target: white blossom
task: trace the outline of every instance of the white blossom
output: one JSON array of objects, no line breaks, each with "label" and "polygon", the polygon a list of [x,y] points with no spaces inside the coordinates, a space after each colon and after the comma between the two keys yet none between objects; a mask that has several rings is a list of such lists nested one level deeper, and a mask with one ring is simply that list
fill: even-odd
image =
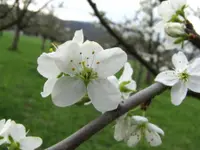
[{"label": "white blossom", "polygon": [[[87,94],[95,108],[100,111],[103,112],[111,110],[116,109],[121,101],[121,96],[120,91],[106,78],[112,75],[119,71],[127,60],[127,54],[119,48],[113,48],[104,50],[98,43],[91,41],[87,41],[83,43],[83,35],[82,30],[75,32],[73,40],[66,42],[58,47],[54,53],[50,56],[58,71],[57,72],[53,71],[56,75],[53,76],[54,81],[52,86],[45,86],[50,90],[48,90],[52,97],[54,104],[61,107],[69,106],[74,104],[78,102]],[[39,72],[43,75],[47,72],[46,68]],[[47,60],[44,60],[43,64],[48,64]],[[48,68],[51,70],[51,67]],[[40,72],[45,71],[42,73]]]},{"label": "white blossom", "polygon": [[168,22],[170,23],[166,23],[164,27],[165,31],[169,36],[174,37],[174,38],[179,37],[185,34],[186,34],[185,31],[185,25],[180,23],[174,22]]},{"label": "white blossom", "polygon": [[119,80],[114,76],[112,76],[108,77],[108,80],[112,82],[121,92],[122,96],[123,99],[127,99],[130,95],[130,94],[136,90],[136,82],[132,79],[133,71],[132,67],[131,66],[127,61],[124,66],[124,69],[122,74],[119,79]]},{"label": "white blossom", "polygon": [[162,72],[156,76],[155,81],[156,81],[168,86],[172,86],[171,93],[171,99],[173,104],[176,105],[180,105],[182,101],[183,101],[187,94],[188,89],[192,90],[191,91],[199,93],[200,91],[200,67],[200,58],[196,58],[196,59],[189,63],[186,57],[183,52],[179,52],[175,54],[174,54],[172,58],[172,62],[175,68],[174,70],[169,70]]},{"label": "white blossom", "polygon": [[9,134],[11,137],[14,143],[10,143],[12,144],[16,144],[15,145],[20,147],[17,147],[21,150],[34,150],[39,147],[42,143],[42,139],[40,137],[26,136],[27,132],[26,134],[26,130],[25,128],[22,124],[18,124],[14,122],[12,122],[12,125],[10,129],[9,130]]},{"label": "white blossom", "polygon": [[[39,57],[37,61],[38,65],[37,69],[40,74],[44,77],[48,79],[47,80],[44,85],[43,90],[43,92],[41,92],[41,96],[44,97],[45,97],[49,96],[52,92],[54,86],[58,78],[58,77],[61,73],[61,72],[57,66],[53,58],[51,57],[55,55],[55,52],[50,52],[52,53],[42,53]],[[70,43],[75,42],[80,45],[83,43],[83,37],[82,30],[77,30],[79,31],[76,31],[72,40],[68,41],[61,45],[56,48],[57,49],[65,49]]]},{"label": "white blossom", "polygon": [[173,15],[177,14],[176,13],[176,11],[180,10],[185,4],[186,6],[186,0],[166,0],[168,1],[163,1],[158,7],[158,12],[159,14],[165,22],[167,22],[171,20]]},{"label": "white blossom", "polygon": [[157,126],[151,123],[149,123],[147,118],[140,116],[134,116],[133,115],[132,120],[133,118],[131,126],[129,128],[129,138],[127,140],[127,144],[129,147],[133,147],[137,145],[142,138],[144,136],[146,140],[150,145],[151,146],[159,146],[162,142],[160,136],[160,135],[164,135],[164,131]]},{"label": "white blossom", "polygon": [[128,136],[129,131],[128,131],[131,121],[129,116],[128,118],[126,113],[125,115],[122,116],[117,119],[116,122],[114,129],[114,139],[117,141],[121,141],[127,139],[129,135]]},{"label": "white blossom", "polygon": [[8,140],[9,130],[12,124],[12,121],[10,119],[6,121],[7,120],[4,119],[0,120],[0,137],[1,137],[0,141],[0,145],[8,142]]}]

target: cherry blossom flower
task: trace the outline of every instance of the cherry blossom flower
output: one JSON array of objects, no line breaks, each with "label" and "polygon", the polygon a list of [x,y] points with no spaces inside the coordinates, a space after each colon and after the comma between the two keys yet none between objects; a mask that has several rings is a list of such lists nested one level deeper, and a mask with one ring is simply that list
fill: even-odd
[{"label": "cherry blossom flower", "polygon": [[172,62],[175,68],[174,70],[169,70],[162,72],[156,76],[155,81],[159,82],[167,86],[172,86],[171,93],[171,99],[173,104],[176,105],[180,105],[181,103],[185,98],[187,94],[188,89],[192,90],[191,91],[199,93],[200,91],[200,81],[199,83],[200,77],[200,58],[196,58],[196,59],[189,63],[186,57],[183,52],[179,52],[175,54],[174,54],[172,58]]},{"label": "cherry blossom flower", "polygon": [[72,105],[78,102],[87,94],[95,108],[99,111],[103,112],[111,110],[116,109],[121,101],[121,95],[119,89],[114,86],[107,78],[107,77],[111,76],[120,70],[123,66],[127,60],[127,55],[122,49],[118,47],[104,50],[98,43],[91,41],[85,41],[83,44],[83,33],[81,29],[78,33],[76,32],[73,40],[66,42],[58,47],[55,52],[51,53],[50,56],[51,63],[54,68],[46,65],[49,63],[47,60],[40,61],[40,57],[38,60],[38,69],[41,74],[49,80],[52,76],[47,76],[48,71],[53,72],[52,79],[53,77],[53,82],[44,86],[44,90],[46,88],[45,96],[51,94],[53,102],[57,106],[63,107]]},{"label": "cherry blossom flower", "polygon": [[[61,72],[58,67],[57,67],[53,58],[51,57],[55,55],[55,52],[50,52],[52,53],[42,53],[39,57],[37,61],[38,65],[37,70],[43,77],[47,78],[47,80],[44,85],[43,90],[43,92],[41,92],[41,96],[44,97],[45,97],[49,96],[52,92],[54,86],[58,78],[57,78],[61,73]],[[79,31],[76,31],[72,40],[68,41],[61,45],[57,47],[56,46],[56,50],[60,50],[64,49],[67,50],[67,44],[68,46],[71,42],[75,42],[80,45],[83,43],[83,37],[82,30],[77,30]]]},{"label": "cherry blossom flower", "polygon": [[142,138],[144,136],[147,142],[152,146],[159,146],[162,142],[160,136],[160,135],[164,135],[164,131],[157,126],[151,123],[149,123],[147,118],[140,116],[133,116],[132,119],[132,124],[129,128],[129,135],[130,133],[128,140],[127,138],[127,143],[129,147],[133,147],[137,145]]},{"label": "cherry blossom flower", "polygon": [[127,61],[124,66],[124,69],[122,74],[119,79],[119,80],[114,76],[112,76],[108,77],[108,81],[109,79],[116,87],[120,89],[123,99],[127,99],[130,95],[130,94],[136,90],[136,82],[132,79],[133,71],[132,67],[131,66]]}]

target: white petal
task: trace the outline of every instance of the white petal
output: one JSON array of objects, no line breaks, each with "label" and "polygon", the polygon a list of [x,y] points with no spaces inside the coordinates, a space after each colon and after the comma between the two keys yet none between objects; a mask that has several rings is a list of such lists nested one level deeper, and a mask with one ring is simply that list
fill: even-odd
[{"label": "white petal", "polygon": [[119,88],[119,87],[118,78],[117,80],[116,76],[109,76],[107,79],[117,88]]},{"label": "white petal", "polygon": [[126,81],[128,81],[132,80],[132,78],[133,70],[131,66],[127,61],[124,66],[124,69],[122,74],[120,78],[119,79],[119,83]]},{"label": "white petal", "polygon": [[148,143],[152,146],[160,146],[158,145],[162,144],[161,138],[160,137],[158,133],[146,130],[145,131],[145,137]]},{"label": "white petal", "polygon": [[137,145],[141,138],[142,137],[141,130],[137,130],[133,133],[132,134],[129,138],[127,142],[127,144],[129,147],[133,147]]},{"label": "white petal", "polygon": [[200,75],[200,66],[199,68],[200,64],[200,58],[198,58],[194,59],[191,63],[190,65],[189,63],[189,66],[187,70],[190,75],[198,75],[196,76]]},{"label": "white petal", "polygon": [[168,2],[170,1],[163,1],[158,7],[157,12],[158,10],[158,13],[166,22],[170,20],[171,19],[173,14],[175,14],[175,10],[173,10],[170,3]]},{"label": "white petal", "polygon": [[170,36],[168,36],[167,34],[165,35],[166,39],[163,44],[166,50],[180,49],[181,48],[181,44],[175,44],[174,42],[176,39]]},{"label": "white petal", "polygon": [[142,116],[132,116],[133,120],[135,124],[141,124],[149,122],[148,121],[148,119]]},{"label": "white petal", "polygon": [[5,124],[6,120],[5,119],[1,119],[0,122],[0,134],[1,132],[1,131],[3,128]]},{"label": "white petal", "polygon": [[[136,89],[136,82],[134,80],[130,80],[132,81],[127,85],[125,87],[133,91],[137,90]],[[132,92],[128,92],[124,93],[124,91],[122,94],[124,99],[128,99],[131,93],[134,93]]]},{"label": "white petal", "polygon": [[59,78],[54,86],[52,93],[52,100],[55,105],[61,107],[69,106],[74,104],[78,102],[81,98],[85,96],[86,92],[86,88],[84,83],[81,79],[73,77],[66,76],[64,77]]},{"label": "white petal", "polygon": [[92,102],[92,103],[97,110],[101,112],[104,112],[116,109],[121,101],[121,94],[119,90],[119,89],[116,88],[109,80],[105,79],[97,79],[99,80],[94,80],[89,83],[87,88],[88,90],[88,95]]},{"label": "white petal", "polygon": [[169,71],[165,71],[158,74],[155,79],[156,82],[159,82],[163,84],[168,86],[172,86],[178,82],[178,77],[175,72],[176,71],[167,70]]},{"label": "white petal", "polygon": [[66,49],[67,50],[59,51],[58,51],[56,55],[52,56],[55,61],[56,64],[61,71],[62,72],[66,73],[67,74],[73,75],[80,71],[80,70],[82,67],[81,68],[81,64],[79,64],[82,60],[81,54],[80,47],[77,43],[71,42],[70,43]]},{"label": "white petal", "polygon": [[181,72],[185,70],[187,68],[188,62],[187,58],[183,52],[179,51],[179,52],[173,55],[172,58],[172,62],[175,67],[175,69]]},{"label": "white petal", "polygon": [[82,44],[84,40],[83,30],[81,29],[82,30],[78,30],[76,31],[72,40],[73,42],[77,42],[78,44]]},{"label": "white petal", "polygon": [[192,75],[191,77],[190,75],[188,82],[187,83],[187,87],[194,92],[200,93],[200,76],[196,76]]},{"label": "white petal", "polygon": [[125,86],[127,88],[134,91],[135,89],[136,91],[136,82],[134,80],[130,80],[130,83]]},{"label": "white petal", "polygon": [[38,65],[37,69],[40,74],[46,78],[50,78],[58,76],[60,73],[60,71],[56,65],[54,60],[51,58],[50,54],[46,53],[42,53],[39,57],[37,61]]},{"label": "white petal", "polygon": [[16,123],[10,119],[8,119],[5,123],[5,124],[2,129],[0,133],[1,136],[7,136],[8,133],[10,129],[13,125],[14,124]]},{"label": "white petal", "polygon": [[162,129],[155,125],[151,123],[148,123],[147,126],[148,130],[151,131],[156,132],[162,135],[164,135],[164,131]]},{"label": "white petal", "polygon": [[127,127],[128,129],[128,124],[127,120],[123,117],[123,119],[118,119],[116,122],[114,133],[114,136],[115,140],[120,141],[124,140],[125,139],[127,134],[126,133]]},{"label": "white petal", "polygon": [[173,9],[176,10],[176,11],[181,9],[181,6],[182,8],[185,4],[186,6],[186,0],[170,0],[170,3]]},{"label": "white petal", "polygon": [[186,96],[188,90],[187,89],[186,84],[180,81],[174,85],[171,90],[171,99],[173,104],[176,105],[180,105],[182,101],[183,101]]},{"label": "white petal", "polygon": [[99,52],[96,56],[96,61],[95,63],[99,62],[100,63],[96,66],[95,70],[98,74],[99,77],[105,78],[109,76],[113,75],[121,69],[126,61],[127,61],[127,56],[125,52],[120,48],[111,48],[113,49],[109,49]]},{"label": "white petal", "polygon": [[13,140],[18,142],[22,139],[25,138],[26,134],[26,130],[24,126],[21,124],[13,124],[11,128],[10,129],[10,134],[13,139]]},{"label": "white petal", "polygon": [[91,67],[91,66],[94,67],[96,62],[96,54],[101,51],[103,51],[103,48],[97,43],[93,41],[87,41],[83,43],[81,47],[82,56],[83,62],[84,60],[87,64],[87,65]]},{"label": "white petal", "polygon": [[33,137],[30,136],[26,137],[21,140],[20,141],[20,149],[23,150],[33,150],[39,147],[42,143],[42,139],[38,137]]},{"label": "white petal", "polygon": [[43,88],[43,92],[41,92],[41,96],[44,97],[45,97],[49,96],[52,92],[53,88],[55,84],[58,79],[59,78],[49,78],[45,83]]}]

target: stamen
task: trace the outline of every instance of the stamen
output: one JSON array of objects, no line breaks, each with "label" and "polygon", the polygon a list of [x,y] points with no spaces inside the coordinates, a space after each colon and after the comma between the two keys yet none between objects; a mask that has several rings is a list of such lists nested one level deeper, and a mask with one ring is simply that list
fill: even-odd
[{"label": "stamen", "polygon": [[75,71],[75,68],[72,68],[72,71]]},{"label": "stamen", "polygon": [[100,62],[96,62],[96,64],[100,64]]},{"label": "stamen", "polygon": [[58,47],[56,44],[52,43],[51,43],[54,48],[57,49]]}]

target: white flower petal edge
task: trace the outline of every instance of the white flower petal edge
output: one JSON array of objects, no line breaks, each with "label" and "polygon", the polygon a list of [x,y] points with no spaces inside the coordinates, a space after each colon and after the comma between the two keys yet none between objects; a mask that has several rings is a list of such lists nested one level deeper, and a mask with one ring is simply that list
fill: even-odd
[{"label": "white flower petal edge", "polygon": [[120,118],[116,120],[116,123],[114,131],[114,138],[116,141],[120,141],[124,140],[127,136],[127,131],[129,127],[129,121],[130,120],[126,119],[126,114],[120,117]]},{"label": "white flower petal edge", "polygon": [[77,42],[78,44],[82,44],[84,42],[84,38],[83,31],[82,29],[80,30],[78,30],[76,31],[72,40],[73,42]]},{"label": "white flower petal edge", "polygon": [[122,74],[119,79],[119,83],[124,82],[122,81],[127,81],[132,80],[133,70],[131,66],[127,61],[124,66],[124,69]]},{"label": "white flower petal edge", "polygon": [[148,122],[147,127],[150,131],[152,131],[156,132],[164,136],[164,131],[162,129],[155,125],[151,123],[149,123]]},{"label": "white flower petal edge", "polygon": [[136,125],[137,124],[141,124],[149,122],[148,121],[148,119],[142,116],[133,116],[132,118]]},{"label": "white flower petal edge", "polygon": [[162,144],[161,138],[160,137],[158,133],[147,130],[145,130],[145,137],[148,143],[152,146],[158,146]]},{"label": "white flower petal edge", "polygon": [[96,61],[99,62],[100,62],[96,68],[95,69],[95,70],[100,78],[105,78],[113,75],[121,69],[124,65],[124,64],[127,60],[127,54],[120,48],[110,48],[112,49],[103,50],[105,51],[100,51],[96,56]]},{"label": "white flower petal edge", "polygon": [[46,97],[50,95],[51,94],[55,84],[58,79],[56,78],[49,78],[45,83],[43,89],[42,93],[41,91],[41,96],[44,97]]},{"label": "white flower petal edge", "polygon": [[172,56],[172,63],[173,63],[175,67],[174,71],[168,70],[170,71],[166,71],[159,73],[155,79],[155,81],[156,81],[168,86],[172,86],[171,93],[171,99],[173,104],[176,105],[180,105],[182,101],[183,101],[187,94],[188,89],[192,90],[194,92],[200,93],[200,82],[199,84],[200,76],[200,68],[199,70],[200,59],[198,58],[189,63],[186,57],[183,52],[178,52]]},{"label": "white flower petal edge", "polygon": [[168,70],[170,71],[165,71],[160,73],[156,76],[155,81],[156,81],[168,86],[171,86],[175,85],[178,81],[179,80],[175,73],[175,71],[174,71]]},{"label": "white flower petal edge", "polygon": [[86,87],[84,83],[81,79],[77,78],[75,78],[68,76],[63,77],[59,78],[54,86],[52,93],[52,98],[53,102],[56,106],[63,107],[72,105],[76,103],[82,99],[85,95],[87,91],[86,92]]},{"label": "white flower petal edge", "polygon": [[130,147],[134,147],[138,144],[142,137],[142,135],[141,130],[136,130],[134,134],[130,136],[128,140],[127,141],[127,145]]},{"label": "white flower petal edge", "polygon": [[174,66],[176,69],[177,70],[180,72],[184,71],[188,66],[188,62],[187,58],[184,53],[179,51],[179,52],[173,55],[172,58],[172,62]]},{"label": "white flower petal edge", "polygon": [[195,92],[200,93],[200,76],[191,75],[188,80],[187,86],[191,91]]},{"label": "white flower petal edge", "polygon": [[92,80],[94,81],[90,82],[87,88],[88,92],[88,95],[92,102],[92,103],[97,110],[101,112],[104,112],[116,109],[121,101],[122,101],[121,96],[121,94],[118,88],[115,87],[109,80],[105,79],[98,79],[96,80]]},{"label": "white flower petal edge", "polygon": [[186,96],[188,90],[186,84],[180,81],[174,85],[171,90],[171,95],[172,103],[175,105],[180,105],[182,101],[183,101]]},{"label": "white flower petal edge", "polygon": [[39,137],[35,137],[30,136],[26,137],[22,139],[19,141],[21,150],[33,150],[39,147],[40,147],[40,146],[42,143],[43,142],[41,138]]},{"label": "white flower petal edge", "polygon": [[152,146],[159,146],[162,142],[159,134],[164,135],[164,131],[157,126],[151,123],[149,123],[147,118],[140,116],[132,116],[133,121],[128,128],[129,130],[129,137],[126,137],[125,141],[126,141],[128,146],[130,147],[134,147],[138,144],[142,137],[143,136],[145,136],[147,142]]},{"label": "white flower petal edge", "polygon": [[37,70],[40,74],[46,78],[50,78],[58,76],[60,73],[60,71],[56,65],[54,61],[51,57],[51,53],[47,54],[49,53],[42,53],[39,57],[37,61],[38,65]]},{"label": "white flower petal edge", "polygon": [[20,149],[23,150],[33,150],[39,147],[42,143],[42,139],[38,137],[34,137],[28,136],[27,138],[26,134],[26,130],[25,128],[22,124],[18,124],[14,122],[12,122],[12,126],[10,127],[9,132],[10,135],[13,139],[15,143],[19,143]]},{"label": "white flower petal edge", "polygon": [[25,127],[21,124],[18,124],[14,123],[11,128],[10,131],[11,137],[12,137],[14,141],[20,141],[18,140],[22,139],[26,137],[26,131]]}]

